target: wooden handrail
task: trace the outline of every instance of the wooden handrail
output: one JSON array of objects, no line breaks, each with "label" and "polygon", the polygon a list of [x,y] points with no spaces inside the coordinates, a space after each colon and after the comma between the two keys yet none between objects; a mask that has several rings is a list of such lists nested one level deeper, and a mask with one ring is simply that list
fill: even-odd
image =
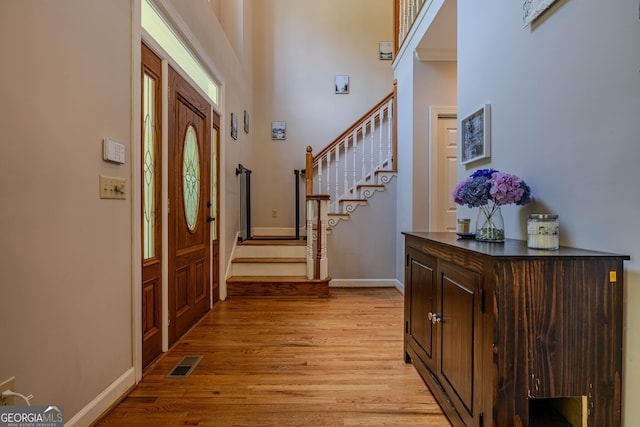
[{"label": "wooden handrail", "polygon": [[397,53],[400,49],[401,43],[399,35],[400,31],[400,0],[395,0],[394,3],[394,47],[393,58],[396,58]]},{"label": "wooden handrail", "polygon": [[[361,132],[360,129],[363,123],[367,120],[384,105],[394,98],[395,90],[394,90],[375,106],[371,109],[359,119],[349,128],[316,155],[313,158],[313,166],[315,166],[319,161],[322,158],[329,152],[333,151],[338,146],[346,139],[350,138],[354,130],[358,129],[357,134]],[[383,112],[387,111],[386,107]],[[379,115],[375,115],[376,119]]]}]

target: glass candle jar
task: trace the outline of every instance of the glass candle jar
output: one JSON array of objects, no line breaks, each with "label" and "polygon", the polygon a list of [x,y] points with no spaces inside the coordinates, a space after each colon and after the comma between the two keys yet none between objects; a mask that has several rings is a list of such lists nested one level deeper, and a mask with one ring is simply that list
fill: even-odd
[{"label": "glass candle jar", "polygon": [[457,221],[457,232],[460,233],[469,233],[470,231],[470,219],[468,218],[459,218]]},{"label": "glass candle jar", "polygon": [[559,248],[559,226],[558,215],[546,214],[530,214],[528,218],[527,230],[528,234],[527,245],[530,248],[538,249],[555,250]]}]

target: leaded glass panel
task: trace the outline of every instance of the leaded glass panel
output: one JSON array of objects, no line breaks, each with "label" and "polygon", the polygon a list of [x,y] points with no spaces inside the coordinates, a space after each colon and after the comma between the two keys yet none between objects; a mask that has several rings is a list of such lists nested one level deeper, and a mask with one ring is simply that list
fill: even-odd
[{"label": "leaded glass panel", "polygon": [[186,222],[190,231],[194,231],[197,224],[200,194],[200,163],[197,139],[197,134],[194,126],[190,125],[187,130],[183,146],[183,168],[182,172],[183,186],[183,197]]},{"label": "leaded glass panel", "polygon": [[156,177],[155,178],[156,152],[155,147],[156,137],[155,133],[157,112],[155,110],[156,79],[144,72],[143,91],[143,147],[143,177],[144,181],[143,186],[143,249],[144,259],[154,258],[156,255],[155,231],[156,227],[155,197],[156,193],[155,185]]}]

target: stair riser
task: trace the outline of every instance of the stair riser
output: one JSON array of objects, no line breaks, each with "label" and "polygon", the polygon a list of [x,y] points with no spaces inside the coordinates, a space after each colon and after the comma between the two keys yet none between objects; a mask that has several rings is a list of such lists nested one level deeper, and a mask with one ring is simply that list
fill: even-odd
[{"label": "stair riser", "polygon": [[266,297],[283,296],[302,296],[325,297],[329,297],[329,289],[328,282],[323,284],[293,283],[247,283],[239,284],[235,283],[227,285],[227,294],[229,297],[238,296]]},{"label": "stair riser", "polygon": [[235,276],[306,276],[306,263],[232,263],[232,275]]},{"label": "stair riser", "polygon": [[306,257],[306,246],[283,246],[261,245],[238,245],[236,248],[236,258],[289,258]]}]

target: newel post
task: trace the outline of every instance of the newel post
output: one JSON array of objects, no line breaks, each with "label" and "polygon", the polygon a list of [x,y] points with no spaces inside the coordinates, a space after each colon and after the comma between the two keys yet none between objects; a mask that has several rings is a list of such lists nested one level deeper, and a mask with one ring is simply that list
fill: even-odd
[{"label": "newel post", "polygon": [[313,191],[313,160],[312,147],[308,145],[306,149],[305,168],[305,173],[306,193],[307,197],[311,195]]},{"label": "newel post", "polygon": [[[328,275],[327,235],[329,195],[311,195],[307,197],[307,251],[306,255],[307,265],[307,279],[326,279]],[[314,251],[313,231],[315,227],[317,231]],[[317,218],[317,223],[314,228],[314,218]]]}]

